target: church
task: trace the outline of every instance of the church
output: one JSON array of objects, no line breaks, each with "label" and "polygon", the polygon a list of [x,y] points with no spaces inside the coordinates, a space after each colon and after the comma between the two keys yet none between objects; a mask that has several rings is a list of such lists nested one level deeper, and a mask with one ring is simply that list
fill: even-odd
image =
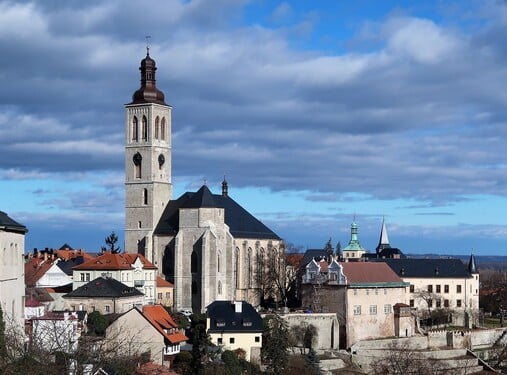
[{"label": "church", "polygon": [[205,184],[196,192],[187,192],[176,199],[172,198],[171,156],[171,106],[166,103],[164,93],[156,87],[156,63],[150,56],[148,47],[147,54],[140,64],[141,86],[133,95],[131,102],[125,105],[126,114],[125,127],[125,176],[126,206],[125,251],[131,253],[141,253],[157,267],[160,275],[174,284],[174,306],[176,310],[191,309],[195,312],[203,312],[208,304],[216,300],[244,300],[256,306],[271,298],[277,299],[285,274],[284,254],[285,249],[283,240],[276,234],[242,207],[229,196],[227,182],[224,177],[221,194],[213,194]]}]

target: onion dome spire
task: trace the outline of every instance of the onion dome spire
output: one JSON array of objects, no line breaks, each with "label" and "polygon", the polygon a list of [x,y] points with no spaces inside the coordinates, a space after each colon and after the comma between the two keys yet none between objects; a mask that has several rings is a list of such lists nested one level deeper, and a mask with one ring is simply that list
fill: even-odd
[{"label": "onion dome spire", "polygon": [[139,71],[141,72],[141,86],[133,95],[131,104],[136,104],[153,103],[167,105],[165,102],[165,97],[163,92],[157,89],[155,74],[157,69],[155,60],[152,59],[149,54],[149,46],[146,46],[147,52],[145,59],[141,60]]}]

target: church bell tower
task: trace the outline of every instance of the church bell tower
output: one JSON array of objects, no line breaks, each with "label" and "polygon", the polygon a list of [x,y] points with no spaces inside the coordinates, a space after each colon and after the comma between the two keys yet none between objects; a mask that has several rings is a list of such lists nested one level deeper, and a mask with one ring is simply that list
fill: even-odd
[{"label": "church bell tower", "polygon": [[125,105],[126,114],[125,131],[125,179],[126,201],[125,251],[129,253],[140,253],[145,255],[149,261],[157,265],[157,258],[153,248],[153,233],[167,204],[172,197],[171,168],[171,113],[172,107],[166,104],[163,92],[157,89],[155,76],[156,70],[156,64],[149,54],[149,46],[146,55],[140,64],[141,80],[141,87],[132,95],[132,102]]}]

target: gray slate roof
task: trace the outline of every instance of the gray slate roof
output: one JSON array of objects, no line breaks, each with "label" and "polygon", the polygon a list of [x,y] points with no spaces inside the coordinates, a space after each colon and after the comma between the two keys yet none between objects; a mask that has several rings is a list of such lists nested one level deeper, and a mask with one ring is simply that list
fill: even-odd
[{"label": "gray slate roof", "polygon": [[175,235],[179,229],[179,210],[187,208],[223,208],[225,213],[225,223],[229,226],[231,234],[237,238],[281,239],[276,234],[242,207],[230,197],[216,194],[212,194],[208,187],[204,185],[196,192],[186,192],[175,200],[171,200],[167,205],[155,231],[156,234],[166,234]]},{"label": "gray slate roof", "polygon": [[118,298],[136,296],[140,296],[144,294],[134,287],[130,287],[112,278],[99,277],[85,284],[69,293],[64,295],[63,298],[98,298],[102,297],[113,298]]},{"label": "gray slate roof", "polygon": [[383,262],[387,263],[392,270],[399,276],[403,278],[467,278],[471,277],[465,264],[461,260],[453,258],[433,259],[424,259],[406,258],[404,259],[373,259],[370,261]]},{"label": "gray slate roof", "polygon": [[23,234],[27,232],[27,228],[23,225],[15,221],[11,218],[4,212],[0,210],[0,230],[19,233]]},{"label": "gray slate roof", "polygon": [[209,332],[263,332],[263,324],[262,319],[258,312],[254,309],[252,305],[244,301],[237,301],[242,303],[242,313],[236,313],[234,304],[230,301],[215,301],[208,305],[206,314],[210,319],[210,325]]}]

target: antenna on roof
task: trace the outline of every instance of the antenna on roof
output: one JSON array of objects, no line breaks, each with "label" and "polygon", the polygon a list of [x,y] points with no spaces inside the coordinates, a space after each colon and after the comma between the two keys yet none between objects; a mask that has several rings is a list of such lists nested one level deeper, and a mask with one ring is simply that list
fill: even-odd
[{"label": "antenna on roof", "polygon": [[149,50],[150,46],[149,43],[149,39],[151,39],[151,36],[150,35],[146,35],[145,37],[146,41],[146,45],[147,55],[149,55]]}]

